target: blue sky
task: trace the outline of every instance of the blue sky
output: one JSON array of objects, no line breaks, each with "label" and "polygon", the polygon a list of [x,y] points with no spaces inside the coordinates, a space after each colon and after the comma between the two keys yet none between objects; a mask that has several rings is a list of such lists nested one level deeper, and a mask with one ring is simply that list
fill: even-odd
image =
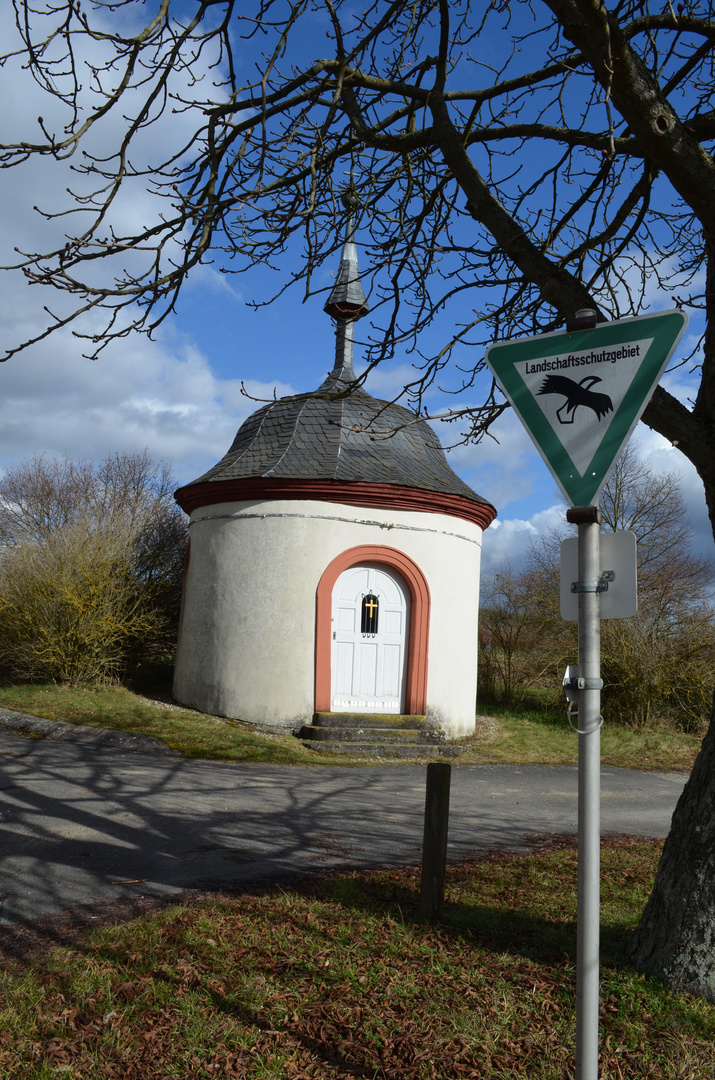
[{"label": "blue sky", "polygon": [[[207,267],[189,281],[175,315],[164,324],[153,343],[140,335],[114,344],[94,362],[82,357],[83,344],[65,330],[0,366],[0,465],[8,465],[33,453],[99,458],[111,452],[148,448],[152,455],[171,461],[179,483],[194,479],[224,454],[241,422],[267,397],[315,389],[334,363],[334,330],[319,294],[303,302],[299,292],[288,292],[270,305],[253,311],[248,302],[268,295],[271,274],[257,271],[229,279]],[[485,534],[485,567],[493,570],[504,555],[517,561],[531,538],[563,521],[564,510],[556,484],[511,411],[496,424],[494,439],[449,450],[449,460],[456,472],[498,509],[498,523]],[[700,481],[679,452],[641,424],[635,433],[640,447],[655,469],[680,471],[700,550],[709,551],[712,542]],[[16,273],[4,276],[0,330],[7,341],[38,326],[47,297]],[[7,172],[0,177],[3,204],[11,209],[0,226],[0,237],[6,249],[27,238],[37,239],[39,224],[30,206],[36,192]],[[399,356],[373,373],[366,388],[378,397],[393,397],[413,372],[410,356]],[[688,394],[682,368],[663,379],[682,399]],[[445,445],[457,441],[461,426],[436,424]],[[435,410],[453,405],[454,399],[434,396],[429,405]],[[369,329],[364,319],[357,336]]]},{"label": "blue sky", "polygon": [[[315,294],[304,301],[299,292],[288,292],[271,305],[253,311],[248,302],[264,299],[280,276],[265,272],[215,280],[214,275],[187,290],[169,332],[192,341],[208,360],[213,372],[222,380],[245,379],[253,395],[267,399],[275,379],[279,394],[314,390],[332,366],[334,354],[334,327],[322,310],[325,295]],[[556,483],[511,410],[495,425],[497,440],[488,438],[479,445],[458,445],[446,451],[452,468],[479,493],[498,508],[497,524],[489,529],[484,538],[485,566],[493,570],[503,556],[518,561],[532,537],[564,523],[565,506]],[[641,423],[634,436],[641,452],[656,470],[680,472],[695,531],[697,549],[708,552],[713,544],[701,483],[694,470],[677,450]],[[403,355],[380,367],[368,378],[367,389],[377,397],[392,398],[415,374],[410,355]],[[664,376],[663,383],[682,399],[688,397],[690,377],[680,368]],[[463,427],[458,422],[453,425],[434,423],[446,448],[458,441]],[[429,405],[436,412],[454,405],[454,397],[434,394]],[[356,325],[356,339],[369,332],[369,318]],[[673,369],[692,337],[691,331],[673,360]],[[248,411],[259,406],[245,397],[242,402]],[[360,344],[355,349],[356,369],[360,369]],[[331,274],[326,270],[324,285],[330,287]],[[651,307],[658,310],[658,296],[652,297]]]},{"label": "blue sky", "polygon": [[[279,273],[263,267],[239,276],[224,276],[208,265],[194,272],[181,297],[176,315],[165,322],[153,342],[137,335],[111,345],[95,362],[82,357],[83,343],[64,330],[0,366],[0,468],[37,453],[98,459],[116,451],[143,450],[172,463],[178,482],[185,483],[202,473],[225,453],[238,426],[260,403],[242,394],[242,385],[254,399],[311,390],[319,384],[333,364],[334,334],[330,319],[322,312],[323,295],[304,301],[299,291],[289,291],[269,306],[253,311],[248,302],[265,299],[281,285]],[[498,509],[498,523],[485,534],[484,567],[494,569],[505,555],[517,561],[531,538],[563,521],[564,510],[556,484],[511,412],[497,422],[494,439],[450,450],[449,459],[456,472]],[[62,222],[45,223],[32,206],[47,204],[71,179],[66,167],[40,160],[0,174],[0,263],[13,262],[13,249],[38,250],[48,246],[47,237],[61,234]],[[62,310],[63,301],[29,284],[19,271],[0,274],[0,331],[2,343],[12,343],[37,331],[44,317],[43,304]],[[699,479],[680,453],[641,424],[636,435],[641,451],[656,470],[679,470],[700,550],[710,551],[713,543]],[[40,111],[48,116],[47,102],[31,84],[19,83],[8,68],[0,71],[0,92],[5,103],[0,141],[34,133]],[[413,375],[410,356],[400,354],[372,374],[366,388],[377,396],[392,398]],[[152,211],[148,198],[135,191],[116,211],[128,221]],[[664,377],[664,384],[683,400],[688,400],[693,379],[682,367]],[[445,445],[459,440],[460,426],[436,425]],[[456,399],[435,394],[428,403],[433,412],[454,405]],[[671,307],[670,298],[650,296],[651,311]],[[433,329],[434,339],[449,337],[451,322]],[[328,288],[337,260],[315,286]],[[363,320],[356,335],[369,332],[368,320]],[[464,346],[463,364],[475,360]],[[83,329],[90,333],[98,324],[87,321]],[[0,13],[0,33],[9,13]],[[478,385],[470,393],[478,404]]]}]

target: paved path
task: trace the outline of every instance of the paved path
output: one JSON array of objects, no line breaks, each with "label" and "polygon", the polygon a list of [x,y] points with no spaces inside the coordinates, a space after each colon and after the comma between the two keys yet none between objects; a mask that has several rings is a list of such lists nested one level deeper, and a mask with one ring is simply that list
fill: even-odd
[{"label": "paved path", "polygon": [[[359,768],[240,765],[187,760],[75,742],[32,738],[2,731],[0,737],[0,889],[3,923],[23,921],[95,899],[163,895],[189,887],[209,887],[332,868],[416,863],[420,860],[426,767],[417,765]],[[576,770],[569,766],[457,766],[452,772],[449,858],[456,861],[488,846],[520,847],[529,833],[575,833],[577,798]],[[602,770],[602,831],[665,836],[685,778],[682,774],[644,773],[607,767]]]}]

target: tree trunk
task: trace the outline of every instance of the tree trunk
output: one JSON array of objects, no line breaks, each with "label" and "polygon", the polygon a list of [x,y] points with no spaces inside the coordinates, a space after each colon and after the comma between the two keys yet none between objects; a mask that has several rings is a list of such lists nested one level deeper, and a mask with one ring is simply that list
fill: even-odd
[{"label": "tree trunk", "polygon": [[[673,989],[687,991],[715,1002],[715,700],[708,730],[692,772],[674,812],[671,829],[664,848],[651,895],[639,923],[630,955],[637,969],[655,976]],[[703,348],[702,381],[692,412],[658,387],[642,418],[681,449],[696,468],[704,486],[711,524],[715,536],[715,287],[715,245],[706,239],[707,265],[707,321]]]},{"label": "tree trunk", "polygon": [[691,993],[715,1002],[715,702],[710,725],[692,772],[674,812],[671,829],[665,844],[651,895],[641,918],[631,950],[631,958],[637,969],[660,979],[672,989]]}]

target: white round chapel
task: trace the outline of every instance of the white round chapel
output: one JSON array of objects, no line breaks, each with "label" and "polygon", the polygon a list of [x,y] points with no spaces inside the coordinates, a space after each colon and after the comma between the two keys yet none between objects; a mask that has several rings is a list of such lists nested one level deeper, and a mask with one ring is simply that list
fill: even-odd
[{"label": "white round chapel", "polygon": [[475,727],[479,577],[482,534],[497,512],[452,472],[434,431],[405,408],[373,398],[356,385],[352,364],[353,322],[367,312],[350,224],[338,275],[325,309],[337,322],[336,366],[314,393],[282,398],[259,409],[241,426],[228,453],[211,471],[176,492],[177,502],[191,517],[174,688],[177,700],[205,712],[294,732],[324,713],[418,715],[449,738],[468,735]]}]

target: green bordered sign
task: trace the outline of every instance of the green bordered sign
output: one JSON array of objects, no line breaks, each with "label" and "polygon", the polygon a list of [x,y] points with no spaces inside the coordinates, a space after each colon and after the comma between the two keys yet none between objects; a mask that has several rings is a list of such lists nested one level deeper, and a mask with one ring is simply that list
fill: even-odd
[{"label": "green bordered sign", "polygon": [[688,315],[678,309],[596,325],[594,329],[569,333],[565,331],[495,344],[486,349],[486,362],[548,466],[570,505],[577,506],[594,504],[621,451],[630,436],[686,328]]}]

